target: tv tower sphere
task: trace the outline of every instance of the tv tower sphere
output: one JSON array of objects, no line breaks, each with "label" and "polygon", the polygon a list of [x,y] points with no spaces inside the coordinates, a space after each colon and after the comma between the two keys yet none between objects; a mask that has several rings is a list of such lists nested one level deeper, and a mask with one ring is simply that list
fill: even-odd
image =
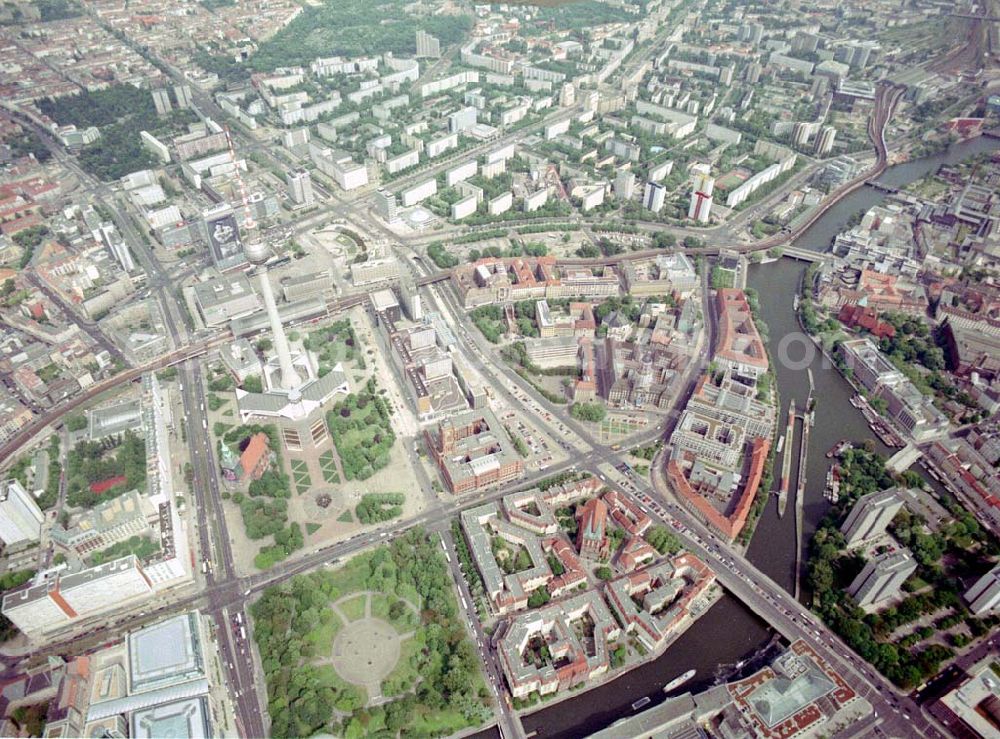
[{"label": "tv tower sphere", "polygon": [[270,251],[267,244],[262,240],[254,240],[250,243],[245,243],[244,248],[245,255],[249,262],[255,265],[260,265],[265,263],[269,257]]}]

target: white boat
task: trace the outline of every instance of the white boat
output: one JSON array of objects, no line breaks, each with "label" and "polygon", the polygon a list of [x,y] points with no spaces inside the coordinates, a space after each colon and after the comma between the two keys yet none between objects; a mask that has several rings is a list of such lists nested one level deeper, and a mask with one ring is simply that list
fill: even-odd
[{"label": "white boat", "polygon": [[632,703],[632,707],[633,711],[637,711],[647,705],[651,702],[651,697],[645,696]]},{"label": "white boat", "polygon": [[668,683],[664,686],[663,691],[667,693],[679,687],[690,680],[696,673],[696,669],[691,669]]}]

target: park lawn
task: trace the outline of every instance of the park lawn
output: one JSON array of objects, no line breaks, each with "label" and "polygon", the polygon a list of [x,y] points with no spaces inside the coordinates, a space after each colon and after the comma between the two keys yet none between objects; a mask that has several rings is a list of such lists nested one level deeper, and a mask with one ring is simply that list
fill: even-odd
[{"label": "park lawn", "polygon": [[418,617],[410,607],[408,607],[401,618],[393,619],[389,616],[390,605],[396,598],[381,593],[372,596],[371,613],[373,617],[379,618],[385,621],[394,627],[398,633],[403,634],[414,630],[419,624]]},{"label": "park lawn", "polygon": [[349,621],[356,621],[364,618],[367,599],[366,595],[362,594],[341,602],[337,603],[337,607]]},{"label": "park lawn", "polygon": [[388,614],[390,601],[389,597],[383,593],[379,593],[371,595],[371,616],[381,619],[388,622],[389,618]]},{"label": "park lawn", "polygon": [[396,696],[408,692],[416,687],[420,680],[420,675],[414,665],[414,658],[425,646],[423,639],[416,635],[414,637],[406,640],[401,645],[399,660],[395,668],[381,683],[381,688],[384,695],[389,696]]},{"label": "park lawn", "polygon": [[324,481],[329,484],[336,484],[340,482],[339,473],[338,475],[335,459],[331,450],[327,450],[319,456],[319,462]]},{"label": "park lawn", "polygon": [[398,588],[396,593],[399,597],[407,600],[412,604],[419,609],[421,606],[421,599],[415,588],[406,584],[403,584]]},{"label": "park lawn", "polygon": [[326,655],[330,654],[332,650],[333,640],[343,624],[339,616],[331,609],[326,609],[320,617],[320,623],[306,635],[305,639],[316,646],[316,652],[322,655]]},{"label": "park lawn", "polygon": [[312,486],[311,478],[308,473],[300,474],[295,472],[294,477],[294,485],[298,494],[302,494],[308,491]]},{"label": "park lawn", "polygon": [[469,722],[459,710],[439,710],[423,712],[419,707],[409,725],[409,729],[417,736],[445,736],[450,735],[462,729],[469,727]]},{"label": "park lawn", "polygon": [[348,561],[338,570],[326,574],[331,581],[336,591],[329,597],[331,602],[335,601],[340,597],[367,589],[367,575],[364,557]]},{"label": "park lawn", "polygon": [[322,525],[310,522],[306,524],[306,531],[307,535],[311,535],[315,533],[320,530],[321,526]]},{"label": "park lawn", "polygon": [[351,692],[357,695],[363,705],[367,700],[367,695],[365,690],[359,686],[356,686],[343,680],[336,672],[335,668],[330,664],[323,664],[315,667],[316,681],[314,685],[316,690],[327,687],[336,689],[339,692]]},{"label": "park lawn", "polygon": [[337,521],[343,523],[353,523],[353,516],[350,509],[345,509],[343,513],[339,517],[338,515]]}]

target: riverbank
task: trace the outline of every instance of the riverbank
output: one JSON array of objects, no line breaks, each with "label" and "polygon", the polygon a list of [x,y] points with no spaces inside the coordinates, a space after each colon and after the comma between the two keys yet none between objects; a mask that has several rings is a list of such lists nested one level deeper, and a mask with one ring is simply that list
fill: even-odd
[{"label": "riverbank", "polygon": [[[529,716],[539,711],[559,704],[567,700],[577,697],[580,689],[592,690],[624,678],[631,672],[640,668],[649,663],[657,660],[688,631],[698,623],[699,618],[691,621],[682,629],[678,630],[662,645],[652,654],[645,657],[639,661],[620,669],[616,669],[594,680],[579,684],[575,689],[573,688],[540,698],[541,706],[536,704],[516,711],[522,722]],[[721,586],[713,585],[711,590],[706,597],[706,605],[703,614],[708,612],[712,607],[724,597],[724,592]]]}]

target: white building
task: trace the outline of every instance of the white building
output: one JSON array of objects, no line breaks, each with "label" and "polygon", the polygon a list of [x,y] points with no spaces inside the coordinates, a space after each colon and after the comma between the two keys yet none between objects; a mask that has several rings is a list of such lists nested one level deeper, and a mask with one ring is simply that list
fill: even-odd
[{"label": "white building", "polygon": [[437,58],[441,57],[441,45],[438,39],[422,30],[416,30],[416,58],[424,57]]},{"label": "white building", "polygon": [[457,133],[449,133],[427,143],[425,150],[428,158],[434,158],[453,148],[458,147],[458,137]]},{"label": "white building", "polygon": [[430,179],[419,184],[401,193],[401,202],[404,207],[410,207],[437,193],[437,183],[435,179]]},{"label": "white building", "polygon": [[43,515],[40,509],[31,496],[15,478],[3,482],[0,488],[0,538],[7,547],[25,542],[36,542],[40,540]]},{"label": "white building", "polygon": [[659,213],[664,207],[666,190],[663,185],[655,182],[647,182],[644,195],[643,202],[644,207],[654,213]]},{"label": "white building", "polygon": [[451,209],[451,216],[452,220],[460,220],[469,216],[475,213],[478,206],[478,202],[475,195],[469,195],[452,204]]},{"label": "white building", "polygon": [[524,204],[523,206],[524,212],[532,212],[541,208],[546,204],[548,197],[548,188],[544,188],[536,192],[528,195],[524,199]]},{"label": "white building", "polygon": [[457,183],[475,175],[478,170],[478,164],[476,160],[472,160],[448,170],[445,172],[446,183],[448,187],[452,187]]},{"label": "white building", "polygon": [[304,169],[300,169],[287,173],[286,178],[289,195],[295,204],[303,206],[314,204],[315,198],[312,186],[311,177],[308,171]]},{"label": "white building", "polygon": [[477,123],[477,118],[478,112],[475,107],[468,106],[449,115],[449,132],[456,133],[466,131],[474,127]]},{"label": "white building", "polygon": [[509,210],[512,206],[513,200],[513,196],[512,192],[508,191],[489,201],[488,206],[488,213],[491,215],[499,215]]}]

